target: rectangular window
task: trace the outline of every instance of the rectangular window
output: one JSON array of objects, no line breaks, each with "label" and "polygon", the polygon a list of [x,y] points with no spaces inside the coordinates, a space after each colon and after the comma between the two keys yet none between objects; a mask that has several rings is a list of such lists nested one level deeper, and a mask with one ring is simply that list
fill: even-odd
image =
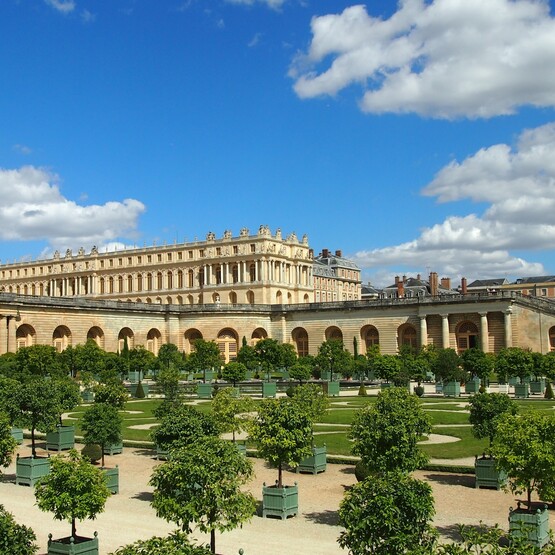
[{"label": "rectangular window", "polygon": [[190,250],[189,249],[188,254],[189,259],[193,259],[194,255],[192,250]]},{"label": "rectangular window", "polygon": [[119,266],[123,266],[123,259],[121,258],[118,259],[118,264]]},{"label": "rectangular window", "polygon": [[202,258],[204,258],[205,254],[204,248],[203,250],[202,248],[199,252],[199,256]]},{"label": "rectangular window", "polygon": [[132,264],[132,257],[128,257],[127,259],[127,263],[130,267]]},{"label": "rectangular window", "polygon": [[177,254],[178,260],[182,260],[183,258],[183,254],[182,252],[178,252]]},{"label": "rectangular window", "polygon": [[150,263],[152,262],[152,257],[151,255],[147,255],[147,262]]},{"label": "rectangular window", "polygon": [[111,259],[109,261],[109,266],[112,267],[114,266],[114,261],[115,260]]},{"label": "rectangular window", "polygon": [[162,262],[162,254],[158,254],[157,256],[157,260],[158,262]]},{"label": "rectangular window", "polygon": [[235,245],[233,247],[233,254],[238,254],[238,247],[239,246]]},{"label": "rectangular window", "polygon": [[216,250],[216,254],[217,256],[221,256],[221,247],[217,247]]},{"label": "rectangular window", "polygon": [[142,256],[138,256],[137,259],[137,263],[140,264],[142,263]]},{"label": "rectangular window", "polygon": [[172,253],[170,252],[171,253],[167,253],[167,260],[170,261],[172,260]]},{"label": "rectangular window", "polygon": [[256,251],[256,246],[255,244],[251,244],[250,247],[251,253],[255,253]]}]

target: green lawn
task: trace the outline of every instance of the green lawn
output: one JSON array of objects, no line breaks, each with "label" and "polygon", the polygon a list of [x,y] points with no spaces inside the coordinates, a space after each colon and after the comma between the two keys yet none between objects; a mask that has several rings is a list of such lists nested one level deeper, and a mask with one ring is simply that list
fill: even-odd
[{"label": "green lawn", "polygon": [[[430,417],[433,427],[433,433],[457,437],[461,439],[458,442],[427,445],[422,447],[431,457],[450,459],[469,457],[481,454],[487,445],[487,440],[476,440],[472,435],[472,430],[469,424],[467,399],[446,400],[442,398],[422,398],[422,407]],[[357,410],[375,402],[376,396],[362,397],[354,396],[350,397],[331,398],[330,407],[321,423],[326,425],[315,424],[314,431],[319,432],[315,436],[316,445],[326,444],[328,455],[351,455],[352,442],[348,438],[349,426],[352,422]],[[151,426],[147,429],[134,429],[129,426],[146,425],[155,423],[154,411],[161,401],[152,399],[128,401],[122,414],[124,421],[124,440],[150,441]],[[551,415],[555,408],[555,402],[538,399],[516,401],[520,412],[539,410]],[[80,435],[80,418],[88,405],[84,404],[75,409],[70,415],[78,420],[65,420],[67,424],[76,424],[77,435]],[[204,413],[211,412],[211,401],[207,400],[195,403],[195,408]]]}]

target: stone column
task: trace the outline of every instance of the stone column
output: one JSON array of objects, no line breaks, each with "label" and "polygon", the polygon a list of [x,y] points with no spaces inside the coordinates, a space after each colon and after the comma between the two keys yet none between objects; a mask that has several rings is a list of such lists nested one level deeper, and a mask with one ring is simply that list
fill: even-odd
[{"label": "stone column", "polygon": [[449,348],[450,346],[449,328],[449,324],[448,315],[442,315],[442,344],[443,348]]},{"label": "stone column", "polygon": [[481,348],[484,353],[489,351],[489,336],[488,327],[487,312],[483,313],[479,313],[480,317],[480,324],[481,344]]},{"label": "stone column", "polygon": [[504,320],[505,342],[505,347],[508,348],[512,347],[512,319],[511,317],[512,311],[513,310],[509,309],[504,312]]},{"label": "stone column", "polygon": [[428,341],[427,334],[427,321],[426,316],[421,316],[420,319],[420,330],[421,342],[421,346],[423,346],[427,345]]},{"label": "stone column", "polygon": [[8,319],[7,340],[7,351],[12,353],[16,353],[16,322],[14,316],[10,316]]},{"label": "stone column", "polygon": [[0,316],[0,355],[7,353],[7,321],[5,316]]}]

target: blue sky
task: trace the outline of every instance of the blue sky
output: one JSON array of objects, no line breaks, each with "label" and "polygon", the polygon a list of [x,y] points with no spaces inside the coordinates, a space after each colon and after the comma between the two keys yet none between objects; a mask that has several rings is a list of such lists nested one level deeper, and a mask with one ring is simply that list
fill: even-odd
[{"label": "blue sky", "polygon": [[340,249],[363,268],[363,279],[384,286],[397,274],[426,274],[432,270],[451,278],[514,277],[555,273],[555,22],[550,3],[530,0],[442,0],[368,1],[365,5],[329,0],[5,0],[0,3],[0,260],[4,262],[51,255],[55,249],[118,248],[204,239],[209,230],[221,237],[228,228],[237,236],[243,226],[255,232],[261,224],[300,236],[306,233],[315,252]]}]

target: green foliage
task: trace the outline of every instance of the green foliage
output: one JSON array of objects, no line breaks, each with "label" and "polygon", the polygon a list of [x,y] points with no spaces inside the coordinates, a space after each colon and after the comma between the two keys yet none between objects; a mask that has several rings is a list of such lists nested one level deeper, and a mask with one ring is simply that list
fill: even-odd
[{"label": "green foliage", "polygon": [[51,378],[64,376],[66,373],[62,359],[55,347],[48,345],[34,345],[27,347],[23,347],[18,350],[15,356],[15,363],[17,371],[17,378],[21,381],[26,381],[33,378],[50,376]]},{"label": "green foliage", "polygon": [[520,416],[506,414],[499,418],[497,426],[496,441],[492,448],[492,454],[497,460],[498,467],[506,471],[509,477],[508,488],[515,494],[527,493],[527,500],[530,505],[532,492],[537,492],[540,498],[545,501],[555,500],[555,415],[544,416],[535,410]]},{"label": "green foliage", "polygon": [[239,349],[237,356],[237,361],[245,365],[247,369],[253,371],[257,369],[259,364],[256,353],[253,347],[249,345],[245,344]]},{"label": "green foliage", "polygon": [[542,374],[544,375],[551,381],[555,380],[555,351],[550,351],[543,356],[542,365]]},{"label": "green foliage", "polygon": [[164,400],[167,402],[173,402],[179,399],[179,387],[180,371],[178,367],[172,364],[168,365],[170,366],[163,365],[157,373],[155,379],[156,382],[161,389],[164,396]]},{"label": "green foliage", "polygon": [[535,363],[532,353],[528,350],[517,347],[502,348],[497,355],[496,360],[496,369],[499,379],[505,381],[507,377],[518,377],[522,379],[530,376],[534,373]]},{"label": "green foliage", "polygon": [[0,466],[7,467],[11,462],[15,451],[17,447],[17,443],[11,434],[11,424],[8,417],[4,412],[0,412]]},{"label": "green foliage", "polygon": [[154,354],[149,351],[143,346],[137,346],[129,350],[128,358],[129,364],[129,370],[139,372],[141,372],[143,376],[156,366],[156,358]]},{"label": "green foliage", "polygon": [[11,352],[0,355],[0,376],[12,376],[17,373],[16,358],[16,354]]},{"label": "green foliage", "polygon": [[36,377],[23,384],[17,391],[15,400],[16,414],[15,422],[22,427],[27,428],[31,430],[32,447],[32,456],[36,457],[35,434],[35,430],[45,433],[54,430],[58,422],[61,411],[58,398],[55,387],[52,381],[40,377]]},{"label": "green foliage", "polygon": [[190,543],[188,536],[184,533],[180,531],[176,531],[165,537],[153,537],[146,540],[140,540],[126,546],[121,547],[109,555],[210,555],[211,552],[208,546],[198,546]]},{"label": "green foliage", "polygon": [[106,485],[103,471],[93,466],[76,451],[72,449],[67,457],[57,456],[51,458],[51,468],[49,474],[39,479],[35,487],[35,495],[39,509],[53,513],[56,520],[66,520],[72,523],[71,533],[72,537],[77,537],[75,524],[75,520],[93,519],[104,510],[105,502],[111,494]]},{"label": "green foliage", "polygon": [[173,368],[180,371],[184,363],[183,355],[175,344],[171,343],[166,343],[160,346],[157,357],[158,367],[160,370],[164,368],[167,369]]},{"label": "green foliage", "polygon": [[282,366],[283,366],[283,351],[280,344],[276,339],[266,338],[257,342],[254,349],[258,361],[264,372],[270,372]]},{"label": "green foliage", "polygon": [[377,377],[390,383],[396,377],[400,370],[400,361],[398,357],[394,355],[383,355],[379,354],[373,357],[372,368]]},{"label": "green foliage", "polygon": [[62,425],[61,414],[72,410],[80,403],[80,396],[79,387],[73,378],[65,377],[61,377],[53,380],[52,381],[60,409],[59,420],[59,424]]},{"label": "green foliage", "polygon": [[481,379],[483,383],[489,378],[494,368],[494,358],[488,355],[490,353],[484,353],[481,349],[475,348],[471,348],[464,351],[460,356],[461,365],[467,374],[471,377],[476,376]]},{"label": "green foliage", "polygon": [[76,371],[81,378],[86,383],[95,375],[99,375],[105,368],[106,352],[98,346],[98,345],[94,340],[90,339],[84,344],[76,345],[74,348],[74,363]]},{"label": "green foliage", "polygon": [[506,394],[492,393],[480,393],[471,397],[469,401],[470,407],[470,413],[469,420],[473,427],[473,434],[477,439],[489,438],[490,449],[493,443],[499,418],[504,414],[510,414],[515,415],[518,409],[514,402]]},{"label": "green foliage", "polygon": [[16,418],[18,416],[17,393],[21,385],[17,380],[0,375],[0,406],[7,416],[11,424],[13,425]]},{"label": "green foliage", "polygon": [[355,466],[355,476],[358,482],[360,482],[364,480],[369,476],[370,476],[370,472],[367,467],[366,467],[362,461],[358,461]]},{"label": "green foliage", "polygon": [[337,372],[341,373],[344,377],[348,377],[352,376],[353,370],[353,358],[351,354],[344,349],[343,341],[336,339],[331,339],[324,342],[319,346],[317,355],[314,360],[321,370],[327,371],[332,373]]},{"label": "green foliage", "polygon": [[297,362],[290,367],[289,371],[289,375],[290,379],[299,381],[299,384],[302,384],[303,381],[306,382],[310,379],[312,370],[308,365]]},{"label": "green foliage", "polygon": [[431,371],[435,374],[436,380],[445,382],[456,381],[460,381],[463,379],[464,373],[460,366],[460,357],[454,349],[447,348],[445,349],[437,349],[436,353],[431,363]]},{"label": "green foliage", "polygon": [[171,450],[187,446],[199,439],[207,435],[212,436],[217,436],[219,432],[218,427],[212,417],[202,413],[191,406],[180,403],[176,403],[169,407],[161,420],[161,425],[153,430],[151,434],[152,441],[163,449],[167,450]]},{"label": "green foliage", "polygon": [[301,410],[305,411],[313,422],[318,422],[326,413],[330,405],[329,397],[327,396],[320,385],[314,384],[304,384],[294,388],[292,396],[293,403],[298,405]]},{"label": "green foliage", "polygon": [[129,393],[121,381],[119,380],[111,380],[106,383],[98,383],[93,389],[95,396],[95,403],[110,405],[121,410],[125,407],[125,404],[129,397]]},{"label": "green foliage", "polygon": [[144,389],[141,381],[139,381],[137,385],[137,386],[134,397],[137,399],[143,399],[146,397]]},{"label": "green foliage", "polygon": [[228,387],[219,390],[213,399],[212,404],[212,412],[215,422],[223,433],[233,433],[233,441],[235,441],[235,434],[245,430],[251,418],[249,413],[254,410],[255,405],[253,400],[249,397],[245,396],[241,397],[235,397],[233,390]]},{"label": "green foliage", "polygon": [[368,396],[367,391],[364,383],[361,383],[359,387],[358,394],[360,396]]},{"label": "green foliage", "polygon": [[420,451],[417,444],[421,437],[431,432],[431,424],[428,416],[423,410],[419,400],[416,396],[412,395],[404,388],[391,387],[379,393],[375,404],[369,405],[357,412],[353,422],[350,437],[354,440],[353,453],[360,456],[363,462],[372,473],[382,473],[396,470],[410,472],[424,465],[427,461],[427,456]]},{"label": "green foliage", "polygon": [[154,469],[150,484],[155,488],[152,504],[158,516],[179,525],[184,531],[191,532],[193,522],[201,532],[211,533],[211,551],[215,554],[215,531],[224,532],[235,528],[242,523],[250,519],[255,512],[256,502],[252,494],[241,491],[241,487],[253,476],[252,463],[238,451],[234,445],[215,437],[203,437],[192,443],[185,449],[179,449],[173,452],[171,459]]},{"label": "green foliage", "polygon": [[545,399],[549,399],[551,400],[555,398],[555,394],[554,394],[552,385],[550,380],[548,380],[546,384],[546,388],[545,390],[544,397]]},{"label": "green foliage", "polygon": [[349,549],[351,555],[365,555],[371,553],[377,555],[401,555],[407,553],[414,553],[417,548],[428,549],[434,544],[437,534],[430,524],[435,512],[431,487],[423,481],[416,480],[406,474],[399,472],[370,477],[354,485],[346,494],[340,505],[339,514],[340,524],[346,529],[340,533],[338,541],[341,547]]},{"label": "green foliage", "polygon": [[81,428],[84,440],[86,444],[97,444],[101,446],[102,450],[102,466],[104,466],[104,449],[107,445],[120,443],[122,439],[122,432],[123,420],[116,407],[112,405],[100,403],[95,403],[85,410],[81,424]]},{"label": "green foliage", "polygon": [[218,345],[213,341],[207,341],[203,339],[198,339],[194,341],[194,350],[187,359],[186,364],[187,369],[191,372],[197,372],[213,368],[218,368],[221,366],[222,362],[221,354]]},{"label": "green foliage", "polygon": [[417,385],[414,389],[414,393],[419,397],[421,397],[423,396],[425,391],[423,386],[421,385]]},{"label": "green foliage", "polygon": [[36,539],[36,535],[32,529],[24,525],[17,524],[12,514],[6,511],[4,506],[0,505],[0,555],[33,555],[38,551],[38,547],[35,543]]},{"label": "green foliage", "polygon": [[280,398],[278,399],[266,399],[259,406],[258,415],[250,427],[250,438],[256,445],[261,456],[273,466],[278,468],[278,487],[282,488],[282,468],[285,463],[295,467],[305,458],[311,455],[312,431],[312,421],[309,415],[299,404],[288,398]]},{"label": "green foliage", "polygon": [[81,455],[88,460],[93,463],[98,461],[103,458],[103,450],[101,446],[97,444],[89,443],[84,446],[81,450]]},{"label": "green foliage", "polygon": [[235,386],[239,382],[244,380],[246,376],[247,369],[245,365],[240,362],[232,361],[224,366],[222,370],[222,377],[225,381],[230,382]]}]

